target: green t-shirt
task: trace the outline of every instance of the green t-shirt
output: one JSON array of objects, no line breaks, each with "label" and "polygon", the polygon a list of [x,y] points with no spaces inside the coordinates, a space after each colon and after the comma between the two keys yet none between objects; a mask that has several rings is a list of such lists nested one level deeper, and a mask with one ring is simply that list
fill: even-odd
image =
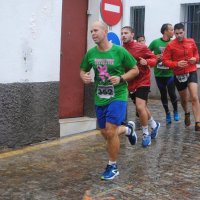
[{"label": "green t-shirt", "polygon": [[[159,38],[151,42],[150,46],[149,44],[149,49],[154,52],[155,55],[160,54],[162,54],[166,46],[171,40],[165,41],[161,38]],[[164,66],[161,61],[156,64],[158,65],[154,67],[154,73],[155,77],[169,77],[173,76],[173,70],[168,67]]]},{"label": "green t-shirt", "polygon": [[128,95],[127,83],[123,82],[113,86],[108,79],[111,76],[119,76],[123,75],[126,71],[126,70],[131,69],[136,65],[136,60],[129,54],[127,50],[120,46],[115,45],[113,44],[111,48],[107,51],[103,52],[99,51],[96,47],[91,48],[86,54],[83,59],[80,66],[82,71],[88,72],[92,68],[94,69],[95,77],[94,79],[95,83],[95,105],[101,106],[106,105],[115,100],[126,101],[127,101]]}]

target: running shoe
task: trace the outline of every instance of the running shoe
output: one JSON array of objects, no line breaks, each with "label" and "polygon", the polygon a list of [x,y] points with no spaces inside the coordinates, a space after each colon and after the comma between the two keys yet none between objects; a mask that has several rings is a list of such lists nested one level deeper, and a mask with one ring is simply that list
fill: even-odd
[{"label": "running shoe", "polygon": [[196,122],[195,125],[195,131],[200,131],[200,122]]},{"label": "running shoe", "polygon": [[167,113],[166,118],[166,122],[167,126],[169,123],[170,125],[172,121],[171,120],[171,114],[169,113]]},{"label": "running shoe", "polygon": [[159,128],[160,128],[160,123],[158,122],[156,122],[156,126],[157,125],[153,130],[152,128],[151,134],[151,138],[154,139],[157,137]]},{"label": "running shoe", "polygon": [[117,165],[113,164],[115,165],[107,165],[107,166],[104,172],[101,177],[101,180],[111,180],[115,178],[115,177],[119,175],[119,171],[118,170]]},{"label": "running shoe", "polygon": [[143,134],[142,145],[143,147],[147,147],[147,146],[151,145],[151,136],[149,135]]},{"label": "running shoe", "polygon": [[128,138],[131,145],[135,145],[137,142],[137,135],[135,131],[135,123],[133,121],[129,121],[126,126],[130,129],[130,134],[126,134],[126,135]]},{"label": "running shoe", "polygon": [[185,118],[184,122],[186,127],[190,126],[191,123],[190,118],[190,112],[186,113],[185,114]]},{"label": "running shoe", "polygon": [[174,111],[174,121],[179,121],[180,119],[179,113],[176,111]]}]

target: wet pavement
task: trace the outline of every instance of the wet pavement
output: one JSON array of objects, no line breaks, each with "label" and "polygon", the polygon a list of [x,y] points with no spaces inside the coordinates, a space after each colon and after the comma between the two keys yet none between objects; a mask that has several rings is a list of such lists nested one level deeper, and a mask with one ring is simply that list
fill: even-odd
[{"label": "wet pavement", "polygon": [[[183,120],[184,114],[181,112],[181,121],[177,122],[173,121],[171,125],[166,126],[164,112],[159,100],[149,100],[149,107],[153,114],[154,118],[161,123],[159,134],[157,139],[152,141],[152,145],[146,149],[141,146],[142,133],[138,129],[138,144],[132,147],[125,136],[121,136],[121,148],[118,163],[120,175],[111,181],[101,181],[100,176],[107,163],[107,158],[104,141],[98,131],[93,131],[38,144],[11,151],[5,151],[0,153],[0,200],[94,200],[200,200],[200,132],[194,132],[194,125],[186,129],[184,127]],[[134,107],[130,103],[128,111],[128,118],[135,121]]]}]

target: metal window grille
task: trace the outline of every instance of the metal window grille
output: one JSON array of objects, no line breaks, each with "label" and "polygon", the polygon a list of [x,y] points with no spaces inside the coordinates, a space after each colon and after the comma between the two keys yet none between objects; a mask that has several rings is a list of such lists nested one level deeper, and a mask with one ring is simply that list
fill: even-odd
[{"label": "metal window grille", "polygon": [[182,7],[182,14],[183,22],[182,22],[185,26],[186,31],[187,35],[187,37],[193,38],[195,41],[197,45],[200,54],[200,3],[195,3],[193,4],[183,4]]},{"label": "metal window grille", "polygon": [[135,37],[139,35],[144,35],[144,31],[145,15],[145,7],[143,6],[134,6],[136,7],[131,7],[130,10],[130,25],[133,29],[134,28],[135,33]]}]

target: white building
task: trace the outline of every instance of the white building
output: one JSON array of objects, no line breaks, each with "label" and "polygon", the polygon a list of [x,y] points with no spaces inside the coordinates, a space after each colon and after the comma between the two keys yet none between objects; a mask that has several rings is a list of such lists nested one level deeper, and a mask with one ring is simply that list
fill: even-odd
[{"label": "white building", "polygon": [[[95,128],[96,123],[93,118],[87,118],[84,116],[94,117],[94,111],[92,106],[91,87],[84,87],[79,77],[79,63],[87,48],[89,48],[95,44],[91,40],[89,28],[92,22],[96,20],[102,20],[100,6],[103,0],[36,0],[32,1],[22,0],[8,0],[6,1],[0,1],[0,21],[1,33],[0,42],[1,46],[0,51],[0,67],[1,71],[0,80],[0,147],[13,147],[41,141],[47,139],[62,136],[69,133],[69,130],[74,133]],[[170,0],[166,1],[154,0],[122,0],[123,12],[121,19],[117,24],[110,27],[110,31],[114,32],[120,39],[120,31],[122,26],[128,25],[137,26],[135,29],[144,33],[148,44],[154,39],[161,36],[160,31],[161,24],[169,22],[173,24],[190,20],[197,21],[197,25],[193,26],[187,25],[190,34],[195,37],[197,44],[200,45],[200,1],[194,0],[189,1],[185,0]],[[60,120],[61,123],[67,123],[67,129],[59,128],[59,120],[61,118],[66,120]],[[151,91],[153,96],[158,95],[157,89],[153,83]]]}]

